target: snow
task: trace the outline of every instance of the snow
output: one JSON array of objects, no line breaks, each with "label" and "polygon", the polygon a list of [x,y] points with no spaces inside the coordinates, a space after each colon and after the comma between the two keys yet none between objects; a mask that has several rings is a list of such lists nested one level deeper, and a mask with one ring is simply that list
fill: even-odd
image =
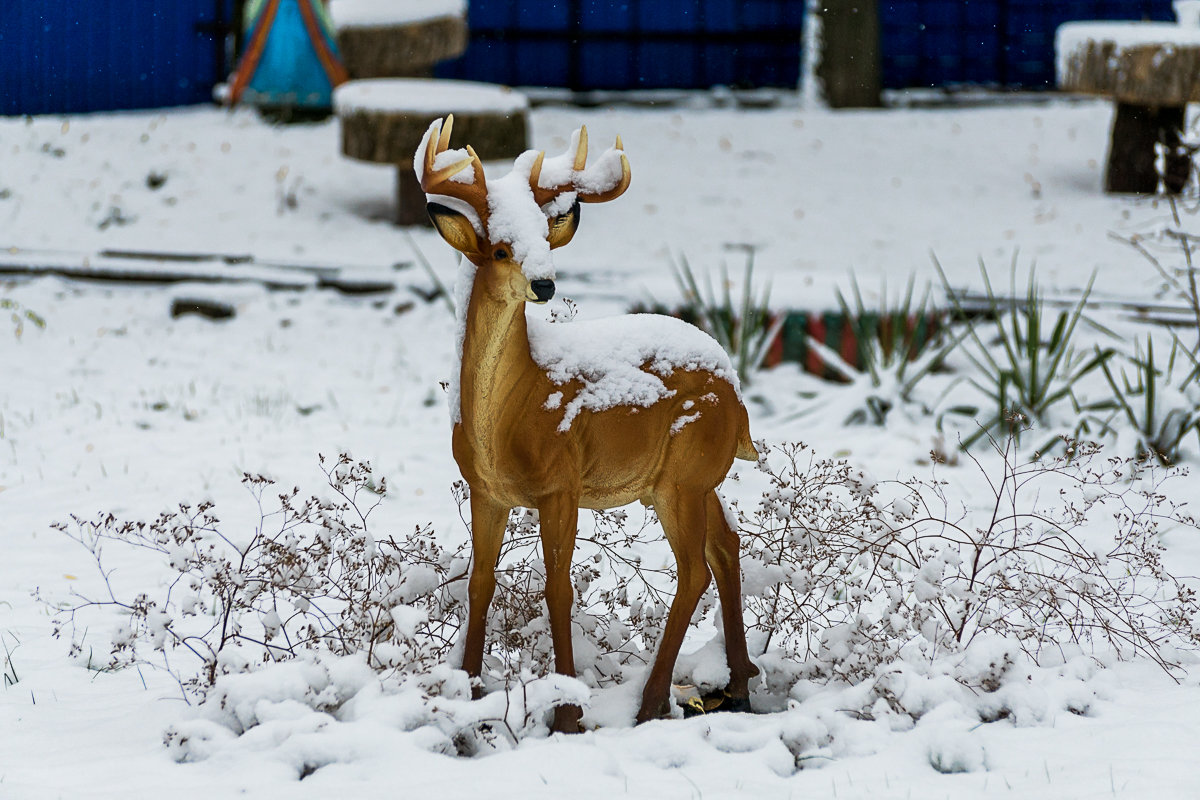
[{"label": "snow", "polygon": [[[981,676],[1008,650],[1004,642],[974,644],[960,664],[900,665],[878,687],[802,683],[769,714],[710,716],[627,727],[637,705],[638,680],[587,695],[596,729],[575,737],[546,735],[475,759],[450,756],[454,726],[486,714],[523,723],[526,698],[494,693],[473,706],[461,674],[446,669],[447,698],[435,715],[422,692],[386,684],[353,661],[298,661],[223,682],[224,706],[187,707],[170,675],[150,668],[105,671],[49,636],[48,609],[29,596],[36,588],[54,604],[103,588],[86,551],[47,527],[73,513],[148,518],[178,503],[212,499],[232,532],[253,529],[258,509],[237,482],[244,471],[269,473],[286,486],[317,487],[316,454],[349,450],[388,477],[393,491],[372,520],[382,530],[405,531],[429,521],[448,541],[468,536],[448,489],[456,477],[440,382],[454,383],[455,321],[439,300],[423,302],[434,281],[414,266],[417,247],[448,285],[457,259],[433,231],[402,232],[390,225],[395,170],[339,157],[336,123],[273,127],[245,111],[185,110],[0,121],[0,248],[10,262],[125,249],[252,255],[262,262],[350,265],[399,284],[393,294],[356,297],[320,289],[270,291],[256,284],[204,286],[206,296],[233,300],[237,316],[217,323],[167,313],[179,287],[4,276],[0,294],[45,317],[44,330],[28,324],[19,339],[0,326],[0,543],[0,667],[17,676],[0,687],[0,786],[4,798],[158,796],[295,798],[404,793],[416,796],[631,797],[1193,797],[1200,794],[1194,751],[1200,732],[1200,691],[1194,671],[1178,684],[1144,661],[1106,666],[1068,651],[1055,666],[1010,666],[995,692],[970,693],[954,680],[954,669]],[[1110,103],[1049,101],[988,107],[852,112],[656,108],[532,109],[533,145],[561,153],[577,127],[622,134],[638,175],[621,201],[585,212],[574,242],[555,253],[558,290],[581,304],[579,317],[554,335],[587,339],[588,327],[649,298],[676,301],[667,255],[682,248],[698,270],[739,263],[744,244],[756,248],[756,276],[773,281],[772,305],[828,308],[851,266],[869,297],[883,275],[933,276],[931,249],[956,285],[978,285],[977,257],[999,275],[1034,261],[1049,292],[1072,297],[1096,271],[1095,300],[1159,303],[1157,277],[1137,254],[1108,237],[1147,229],[1171,216],[1162,204],[1103,195],[1099,180],[1111,113]],[[791,367],[756,376],[743,390],[756,438],[807,441],[822,454],[846,458],[881,482],[915,474],[954,478],[953,501],[978,505],[988,489],[967,465],[929,464],[933,427],[899,417],[884,428],[852,428],[787,413],[813,385]],[[172,577],[169,567],[146,554],[109,548],[119,586],[156,588]],[[711,624],[687,643],[680,665],[696,683],[722,679]],[[1180,574],[1197,575],[1200,551],[1194,531],[1165,531],[1165,563]],[[744,506],[755,501],[753,465],[743,464],[721,492]],[[534,688],[528,703],[585,693],[580,683],[552,679]],[[561,350],[561,375],[584,369],[585,342]],[[842,413],[856,398],[830,391],[822,402]],[[1118,315],[1104,319],[1126,334],[1147,329]],[[888,711],[884,688],[920,717]],[[388,609],[401,626],[418,624],[410,609]],[[648,561],[669,559],[665,547],[641,554]],[[119,620],[109,615],[96,624],[105,636]],[[167,175],[160,189],[146,184],[151,172]],[[879,707],[871,720],[845,712]],[[534,330],[546,313],[530,309]]]},{"label": "snow", "polygon": [[[583,387],[566,405],[558,429],[565,433],[582,410],[598,412],[618,406],[649,407],[676,394],[661,380],[678,370],[710,372],[738,388],[738,378],[725,351],[711,338],[693,326],[671,317],[647,314],[635,314],[621,317],[553,324],[534,319],[529,319],[529,338],[533,358],[555,384],[560,385],[577,379]],[[672,434],[683,426],[677,422],[672,425]]]},{"label": "snow", "polygon": [[340,116],[359,111],[388,111],[443,115],[450,113],[492,113],[513,114],[527,110],[530,104],[524,95],[507,87],[476,82],[441,79],[409,78],[375,78],[351,81],[340,85],[334,90],[333,101],[335,110]]},{"label": "snow", "polygon": [[547,218],[535,202],[530,180],[531,171],[538,155],[537,151],[529,150],[517,157],[510,172],[500,179],[488,182],[488,240],[493,244],[507,243],[512,249],[511,258],[521,265],[523,274],[530,280],[555,279],[555,270],[547,237],[549,230]]},{"label": "snow", "polygon": [[1055,41],[1056,67],[1060,82],[1067,73],[1068,61],[1072,55],[1094,44],[1110,44],[1114,47],[1113,58],[1119,57],[1123,51],[1137,47],[1153,45],[1168,47],[1200,47],[1200,26],[1147,21],[1093,22],[1067,22],[1058,28]]},{"label": "snow", "polygon": [[467,0],[330,0],[329,12],[336,29],[394,26],[451,16],[465,16],[467,9]]}]

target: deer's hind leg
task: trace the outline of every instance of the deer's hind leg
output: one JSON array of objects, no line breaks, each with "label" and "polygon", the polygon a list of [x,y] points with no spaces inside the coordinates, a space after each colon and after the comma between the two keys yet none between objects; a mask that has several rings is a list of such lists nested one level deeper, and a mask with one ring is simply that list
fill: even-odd
[{"label": "deer's hind leg", "polygon": [[713,490],[705,497],[707,532],[705,547],[705,558],[715,580],[720,601],[727,660],[730,671],[730,680],[725,690],[726,696],[720,710],[749,711],[749,680],[760,672],[749,659],[743,618],[738,537],[729,525],[724,506],[717,492]]},{"label": "deer's hind leg", "polygon": [[663,715],[669,710],[670,684],[677,656],[693,613],[711,578],[704,557],[707,523],[704,491],[675,486],[667,490],[656,490],[654,505],[676,560],[677,568],[677,591],[670,608],[658,651],[643,692],[642,703],[636,719],[638,724]]}]

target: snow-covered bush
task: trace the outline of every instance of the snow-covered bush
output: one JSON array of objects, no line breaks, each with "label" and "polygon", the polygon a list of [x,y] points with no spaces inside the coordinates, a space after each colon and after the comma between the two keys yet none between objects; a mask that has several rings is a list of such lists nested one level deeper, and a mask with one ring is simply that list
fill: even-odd
[{"label": "snow-covered bush", "polygon": [[[596,512],[577,540],[580,556],[571,569],[576,595],[573,623],[576,657],[583,667],[579,681],[552,674],[553,654],[543,595],[545,578],[534,512],[518,511],[511,516],[497,571],[497,593],[491,609],[482,683],[488,695],[476,702],[452,651],[464,620],[470,553],[467,536],[454,550],[443,547],[428,524],[400,537],[376,535],[369,518],[387,492],[387,480],[375,478],[369,465],[343,454],[332,465],[321,462],[335,499],[302,498],[299,488],[280,493],[267,477],[246,475],[242,480],[261,510],[258,526],[244,535],[225,529],[211,504],[183,505],[149,523],[123,520],[109,514],[55,526],[89,550],[103,579],[104,594],[56,604],[55,635],[70,635],[72,654],[93,669],[111,670],[141,664],[164,668],[178,681],[186,699],[199,699],[209,718],[213,707],[227,709],[229,692],[273,683],[244,677],[266,669],[292,687],[276,700],[292,709],[297,703],[318,714],[334,714],[365,685],[361,680],[347,684],[328,676],[371,673],[391,691],[417,692],[423,724],[437,724],[453,743],[452,752],[473,752],[549,731],[545,721],[555,706],[567,702],[586,706],[589,690],[621,683],[649,662],[663,630],[674,584],[674,569],[643,565],[638,551],[661,538],[652,514],[633,525],[625,511]],[[158,553],[170,577],[156,590],[117,586],[105,559],[105,547],[116,543]],[[222,711],[217,716],[240,734],[253,724]],[[469,498],[465,482],[452,487],[461,516]],[[97,622],[111,626],[97,655]],[[710,593],[697,611],[697,622],[713,607]],[[632,703],[615,718],[631,720],[636,707]],[[195,747],[206,737],[187,736]]]},{"label": "snow-covered bush", "polygon": [[[573,626],[579,679],[555,675],[542,591],[545,579],[533,512],[514,513],[501,556],[481,687],[460,671],[454,646],[464,614],[468,548],[446,549],[427,525],[397,539],[372,533],[368,520],[387,488],[365,465],[343,456],[325,470],[336,500],[300,499],[298,490],[276,494],[266,478],[247,476],[244,481],[263,506],[262,523],[242,540],[222,529],[211,506],[183,507],[150,523],[121,522],[110,515],[59,527],[93,553],[108,593],[101,599],[78,598],[58,616],[81,659],[87,630],[115,622],[105,669],[146,662],[168,669],[200,707],[166,733],[166,743],[178,760],[202,759],[229,747],[263,748],[292,761],[299,777],[330,762],[354,757],[357,745],[384,730],[419,748],[447,754],[479,754],[512,747],[525,737],[545,736],[554,706],[581,705],[586,727],[632,725],[643,673],[660,638],[675,579],[652,514],[637,523],[627,511],[604,512],[582,525],[572,575],[576,593]],[[1091,678],[1107,658],[1145,657],[1174,672],[1198,643],[1196,596],[1160,565],[1159,525],[1196,526],[1168,497],[1176,473],[1146,461],[1103,459],[1095,447],[1067,443],[1068,454],[1054,460],[1021,461],[1009,437],[991,461],[976,460],[991,490],[986,502],[956,508],[954,491],[938,479],[878,482],[845,462],[820,459],[803,445],[760,446],[761,494],[754,509],[731,508],[742,534],[745,609],[751,649],[763,673],[752,700],[758,711],[786,711],[775,733],[798,769],[810,758],[839,753],[837,740],[862,720],[885,721],[894,731],[925,726],[930,764],[946,771],[981,769],[987,754],[951,740],[960,727],[1005,717],[1030,725],[1063,710],[1086,714],[1097,699]],[[105,562],[104,546],[114,542],[159,553],[169,578],[157,589],[122,594]],[[719,628],[715,638],[680,657],[675,678],[704,693],[728,680]],[[711,630],[711,594],[692,620],[698,631]],[[457,483],[453,494],[462,514],[468,490]]]},{"label": "snow-covered bush", "polygon": [[999,457],[996,472],[983,472],[990,489],[987,514],[956,507],[944,482],[929,479],[879,484],[844,461],[821,460],[802,445],[779,445],[760,463],[771,484],[754,511],[739,511],[748,624],[756,631],[759,652],[776,650],[799,666],[794,674],[858,683],[903,656],[929,661],[939,653],[962,652],[980,635],[1014,641],[1035,663],[1047,650],[1112,653],[1119,657],[1146,657],[1168,670],[1181,666],[1179,651],[1200,645],[1200,610],[1193,590],[1162,569],[1159,530],[1165,524],[1195,527],[1195,520],[1169,498],[1163,485],[1179,475],[1133,459],[1103,459],[1097,446],[1066,442],[1066,454],[1054,459],[1021,461],[1012,436],[1002,444],[992,441]]},{"label": "snow-covered bush", "polygon": [[[278,492],[270,479],[246,474],[242,481],[260,506],[260,523],[248,535],[223,530],[211,504],[182,505],[149,523],[123,520],[109,514],[55,526],[88,549],[105,581],[105,597],[80,597],[57,617],[56,636],[69,627],[73,651],[82,655],[84,627],[76,619],[87,610],[103,606],[122,612],[111,636],[106,668],[120,668],[159,654],[154,663],[166,666],[187,693],[203,697],[221,675],[246,671],[258,664],[286,660],[315,650],[336,655],[362,654],[366,664],[375,669],[423,672],[442,660],[455,639],[465,593],[466,557],[440,547],[430,526],[419,526],[403,537],[376,538],[367,520],[387,492],[386,480],[376,483],[369,466],[344,454],[331,464],[320,459],[335,499],[301,498],[299,488]],[[158,591],[121,592],[104,563],[104,547],[113,542],[160,553],[172,576]],[[274,508],[266,508],[272,492]]]}]

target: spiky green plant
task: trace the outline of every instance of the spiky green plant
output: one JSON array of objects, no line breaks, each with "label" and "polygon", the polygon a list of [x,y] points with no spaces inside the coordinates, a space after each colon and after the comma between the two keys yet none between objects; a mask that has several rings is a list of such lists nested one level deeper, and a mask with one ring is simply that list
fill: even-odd
[{"label": "spiky green plant", "polygon": [[992,400],[991,410],[964,405],[948,410],[977,417],[978,429],[961,442],[966,450],[989,434],[999,439],[1011,433],[1016,438],[1030,426],[1052,433],[1038,450],[1043,453],[1055,446],[1064,431],[1057,430],[1051,413],[1069,402],[1077,415],[1082,409],[1074,391],[1080,380],[1105,364],[1114,354],[1113,348],[1096,348],[1090,354],[1076,348],[1074,336],[1081,322],[1111,335],[1109,331],[1083,314],[1095,279],[1094,273],[1075,304],[1053,316],[1037,285],[1035,272],[1031,269],[1023,298],[1017,295],[1015,260],[1012,271],[1009,297],[996,295],[983,262],[979,264],[985,290],[985,312],[982,319],[969,313],[935,258],[935,263],[956,317],[966,326],[966,339],[972,345],[963,349],[977,372],[967,380]]},{"label": "spiky green plant", "polygon": [[709,333],[729,354],[742,382],[749,385],[753,371],[762,364],[767,351],[782,326],[782,317],[773,320],[769,308],[770,284],[766,284],[760,292],[756,292],[753,279],[754,265],[754,249],[748,249],[740,299],[735,302],[727,266],[721,264],[719,289],[714,288],[709,276],[701,286],[686,257],[681,254],[677,264],[672,258],[671,267],[683,297],[682,317]]},{"label": "spiky green plant", "polygon": [[857,344],[859,363],[851,366],[829,347],[810,336],[806,336],[807,345],[818,353],[824,363],[850,383],[844,394],[850,401],[850,410],[842,423],[882,425],[892,409],[902,403],[910,403],[915,386],[931,372],[939,368],[948,351],[956,345],[961,337],[947,337],[931,329],[932,321],[940,315],[931,304],[931,288],[927,285],[919,298],[915,292],[915,276],[909,276],[904,294],[894,305],[890,300],[885,279],[878,308],[868,308],[856,278],[851,275],[851,300],[838,289],[836,297],[847,325]]},{"label": "spiky green plant", "polygon": [[1135,354],[1127,359],[1129,373],[1123,365],[1119,371],[1119,381],[1107,362],[1100,365],[1113,393],[1113,399],[1108,406],[1113,409],[1111,416],[1102,422],[1102,432],[1114,432],[1120,437],[1119,419],[1137,436],[1137,451],[1134,455],[1139,458],[1153,457],[1163,465],[1170,465],[1178,461],[1182,442],[1192,433],[1200,443],[1200,361],[1174,336],[1165,368],[1156,363],[1152,337],[1147,335],[1144,351],[1139,341],[1135,343]]}]

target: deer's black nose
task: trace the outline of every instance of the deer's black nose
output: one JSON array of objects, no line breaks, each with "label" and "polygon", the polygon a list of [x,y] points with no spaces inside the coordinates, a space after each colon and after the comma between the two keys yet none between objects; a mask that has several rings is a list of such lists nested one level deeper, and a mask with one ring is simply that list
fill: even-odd
[{"label": "deer's black nose", "polygon": [[536,296],[539,302],[545,302],[549,300],[554,296],[555,290],[555,284],[553,280],[543,279],[530,281],[530,286],[533,292]]}]

